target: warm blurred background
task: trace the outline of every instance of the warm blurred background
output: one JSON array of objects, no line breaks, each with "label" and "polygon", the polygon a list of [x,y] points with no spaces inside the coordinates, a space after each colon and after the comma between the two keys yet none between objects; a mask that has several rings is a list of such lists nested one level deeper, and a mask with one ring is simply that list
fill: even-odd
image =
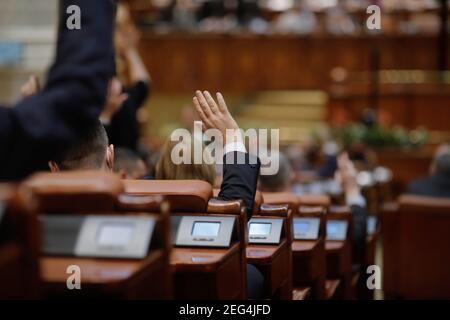
[{"label": "warm blurred background", "polygon": [[[182,0],[135,0],[130,3],[131,16],[141,32],[139,50],[152,79],[152,95],[140,115],[144,130],[143,140],[152,146],[159,146],[174,128],[187,125],[194,118],[190,108],[191,96],[195,89],[221,90],[228,99],[242,127],[280,128],[282,145],[314,145],[324,135],[332,135],[357,148],[363,145],[372,147],[378,163],[394,170],[398,193],[410,180],[427,173],[436,146],[449,140],[450,132],[448,99],[450,95],[450,74],[448,70],[448,14],[446,1],[433,0],[392,0],[388,1],[350,0],[263,0],[259,1],[231,0],[220,1]],[[31,73],[43,75],[52,60],[54,46],[57,0],[0,0],[0,101],[11,102],[18,98],[21,86]],[[370,31],[366,28],[367,6],[377,3],[382,9],[381,30]]]}]

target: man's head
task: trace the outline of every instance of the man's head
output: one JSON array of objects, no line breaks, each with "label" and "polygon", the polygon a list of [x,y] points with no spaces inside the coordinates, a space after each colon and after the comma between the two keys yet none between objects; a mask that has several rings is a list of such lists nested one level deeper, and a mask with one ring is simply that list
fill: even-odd
[{"label": "man's head", "polygon": [[123,179],[139,179],[143,177],[147,174],[147,170],[145,162],[135,153],[131,150],[123,148],[117,148],[115,151],[114,172],[119,173]]},{"label": "man's head", "polygon": [[277,158],[278,155],[279,163],[279,169],[277,173],[273,175],[261,175],[259,179],[259,187],[261,191],[270,192],[279,192],[288,191],[292,181],[293,176],[293,172],[290,164],[288,160],[284,154],[280,153],[277,155],[272,155],[272,157]]},{"label": "man's head", "polygon": [[108,139],[106,131],[100,121],[95,121],[97,122],[86,130],[79,139],[67,148],[58,156],[49,162],[49,166],[52,172],[75,170],[104,170],[111,171],[114,163],[114,149],[113,145],[108,145]]}]

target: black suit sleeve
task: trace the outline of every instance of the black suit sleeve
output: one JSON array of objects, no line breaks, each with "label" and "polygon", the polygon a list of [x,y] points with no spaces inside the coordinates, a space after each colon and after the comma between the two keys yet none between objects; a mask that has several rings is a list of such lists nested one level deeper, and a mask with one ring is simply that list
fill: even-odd
[{"label": "black suit sleeve", "polygon": [[364,265],[366,250],[367,228],[367,221],[368,213],[367,208],[356,205],[352,205],[351,209],[353,220],[353,252],[354,262]]},{"label": "black suit sleeve", "polygon": [[[47,83],[41,92],[20,102],[13,108],[0,108],[0,180],[10,180],[19,179],[38,169],[63,148],[79,137],[83,130],[94,123],[98,117],[104,104],[108,81],[114,73],[114,55],[112,37],[114,3],[110,0],[61,0],[60,5],[61,14],[57,47],[56,59],[49,73]],[[69,5],[78,5],[81,10],[81,30],[69,30],[66,26],[67,15],[66,10]]]},{"label": "black suit sleeve", "polygon": [[110,125],[105,126],[111,143],[118,147],[121,147],[137,151],[138,147],[138,141],[140,136],[139,129],[139,124],[137,118],[137,113],[140,108],[148,97],[150,92],[150,84],[146,81],[138,81],[131,87],[125,91],[128,95],[128,99],[124,103],[118,112],[112,117]]},{"label": "black suit sleeve", "polygon": [[226,154],[224,158],[223,180],[218,198],[222,200],[229,200],[242,199],[246,207],[249,219],[251,217],[260,169],[260,163],[259,159],[247,153],[237,152],[231,152]]}]

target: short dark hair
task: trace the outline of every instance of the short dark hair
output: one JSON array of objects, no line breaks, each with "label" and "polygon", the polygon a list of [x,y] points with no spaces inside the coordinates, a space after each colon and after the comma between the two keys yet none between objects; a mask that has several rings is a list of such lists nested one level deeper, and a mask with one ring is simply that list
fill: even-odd
[{"label": "short dark hair", "polygon": [[106,155],[106,151],[109,143],[106,131],[102,123],[98,120],[93,125],[88,127],[76,141],[67,148],[54,160],[61,170],[68,170],[89,169],[96,170],[101,169],[104,164]]},{"label": "short dark hair", "polygon": [[133,172],[136,168],[141,160],[142,161],[143,161],[135,152],[129,149],[121,147],[117,148],[115,148],[114,153],[115,158],[114,165],[114,170],[115,172],[119,172],[120,170],[124,170],[127,174],[127,175],[131,176]]}]

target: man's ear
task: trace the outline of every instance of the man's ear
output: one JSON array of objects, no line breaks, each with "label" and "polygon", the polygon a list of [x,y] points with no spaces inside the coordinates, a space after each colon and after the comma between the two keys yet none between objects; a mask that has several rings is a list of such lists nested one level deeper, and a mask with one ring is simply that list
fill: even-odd
[{"label": "man's ear", "polygon": [[60,169],[56,162],[52,161],[48,161],[48,165],[50,169],[51,172],[54,173],[60,172]]},{"label": "man's ear", "polygon": [[106,165],[109,171],[113,171],[114,165],[114,144],[113,146],[112,144],[107,147],[106,158]]}]

